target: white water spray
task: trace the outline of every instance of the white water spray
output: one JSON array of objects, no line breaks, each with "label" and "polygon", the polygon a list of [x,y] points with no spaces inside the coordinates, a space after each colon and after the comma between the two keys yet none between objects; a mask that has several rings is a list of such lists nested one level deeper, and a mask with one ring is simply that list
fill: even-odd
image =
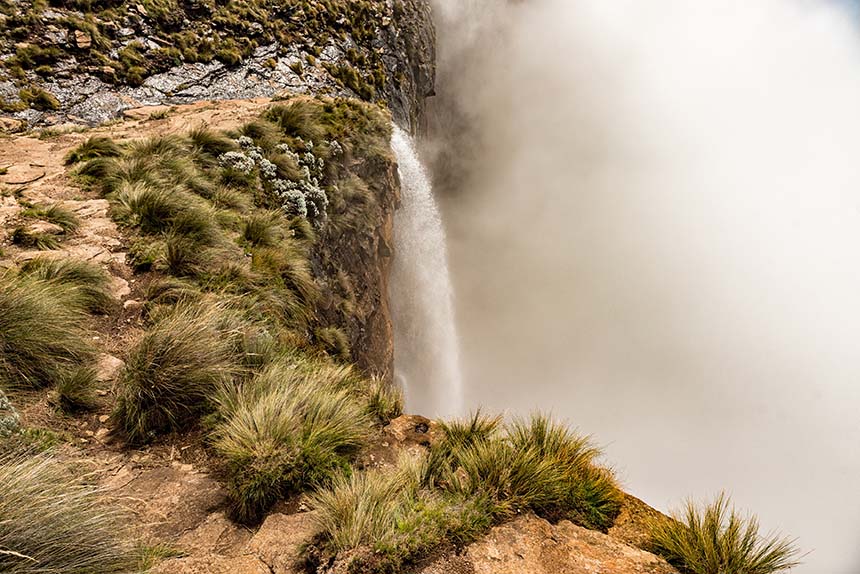
[{"label": "white water spray", "polygon": [[458,343],[453,310],[453,292],[449,274],[445,233],[428,176],[418,156],[411,137],[395,124],[391,145],[398,162],[401,185],[401,208],[396,212],[394,227],[396,251],[393,267],[390,293],[394,331],[396,377],[406,390],[407,406],[412,411],[432,417],[459,415],[462,407],[462,389]]}]

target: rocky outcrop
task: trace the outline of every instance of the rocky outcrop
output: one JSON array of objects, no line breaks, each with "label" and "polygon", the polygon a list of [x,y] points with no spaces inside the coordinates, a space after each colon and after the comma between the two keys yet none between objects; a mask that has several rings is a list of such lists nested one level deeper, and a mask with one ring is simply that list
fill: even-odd
[{"label": "rocky outcrop", "polygon": [[627,545],[608,535],[579,527],[567,521],[555,525],[534,516],[523,516],[506,524],[493,528],[486,538],[469,546],[461,556],[447,557],[423,569],[420,574],[678,574],[674,568],[657,556]]},{"label": "rocky outcrop", "polygon": [[[67,26],[86,15],[59,7],[27,14],[37,22],[27,24],[34,33],[25,40],[0,34],[0,57],[19,77],[6,76],[0,67],[0,113],[28,125],[50,125],[67,122],[94,125],[117,117],[123,110],[142,106],[187,104],[195,101],[268,97],[284,92],[347,96],[386,102],[398,123],[415,128],[424,112],[424,98],[433,94],[435,77],[435,33],[428,0],[381,0],[373,2],[370,14],[362,20],[363,27],[369,20],[372,34],[363,28],[350,31],[346,15],[330,24],[335,28],[311,37],[283,33],[279,39],[269,38],[260,22],[249,22],[251,39],[231,36],[234,32],[219,30],[217,23],[207,27],[205,20],[190,22],[191,13],[186,13],[181,33],[169,34],[170,26],[159,27],[160,19],[146,12],[140,4],[130,4],[121,21],[105,21],[94,15],[94,25],[99,31],[97,43],[91,35]],[[254,47],[244,57],[227,52],[205,58],[175,45],[193,31],[194,36],[214,35],[223,42],[252,41]],[[299,30],[304,20],[319,18],[301,11],[280,16]],[[47,62],[37,69],[33,57],[45,57]],[[46,100],[34,97],[43,92],[51,97]],[[139,58],[136,67],[126,62]],[[163,66],[162,61],[174,62],[173,66]],[[99,61],[110,65],[91,65]]]}]

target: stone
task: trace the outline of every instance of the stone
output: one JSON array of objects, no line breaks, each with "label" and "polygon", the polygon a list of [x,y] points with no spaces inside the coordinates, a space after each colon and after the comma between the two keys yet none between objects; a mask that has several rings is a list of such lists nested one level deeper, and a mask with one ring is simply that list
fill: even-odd
[{"label": "stone", "polygon": [[260,560],[251,556],[228,557],[213,555],[199,557],[192,557],[169,560],[162,563],[152,570],[152,574],[271,574],[271,570]]},{"label": "stone", "polygon": [[121,359],[106,353],[99,354],[96,370],[96,380],[101,383],[114,381],[125,364]]},{"label": "stone", "polygon": [[74,41],[75,46],[80,49],[89,49],[92,45],[92,37],[87,33],[83,31],[79,30],[75,30],[73,35]]},{"label": "stone", "polygon": [[44,221],[35,221],[26,226],[27,233],[36,234],[61,235],[64,233],[64,229],[60,226],[56,224]]},{"label": "stone", "polygon": [[131,291],[128,281],[123,278],[112,275],[109,288],[113,297],[116,299],[121,300],[132,292]]},{"label": "stone", "polygon": [[128,299],[123,304],[123,308],[128,311],[132,312],[136,312],[142,309],[143,305],[140,301],[132,299]]},{"label": "stone", "polygon": [[464,556],[471,562],[475,574],[678,574],[676,570],[660,557],[622,543],[605,534],[579,527],[565,520],[556,525],[529,514],[492,529],[486,538],[468,547]]},{"label": "stone", "polygon": [[223,512],[217,512],[210,515],[200,524],[192,530],[183,534],[176,543],[177,548],[192,555],[218,554],[223,555],[233,555],[250,540],[252,535],[250,531],[235,524],[229,520]]},{"label": "stone", "polygon": [[269,566],[274,574],[293,574],[298,572],[295,566],[300,557],[302,546],[310,541],[316,531],[312,513],[300,513],[288,515],[278,513],[274,513],[267,518],[259,530],[249,543],[247,549],[258,557]]}]

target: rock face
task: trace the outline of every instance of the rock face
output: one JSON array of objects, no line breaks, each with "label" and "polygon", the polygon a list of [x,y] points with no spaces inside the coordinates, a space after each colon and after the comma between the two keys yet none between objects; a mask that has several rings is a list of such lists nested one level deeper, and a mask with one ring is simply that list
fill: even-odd
[{"label": "rock face", "polygon": [[[23,67],[23,79],[7,76],[0,68],[0,115],[35,126],[68,122],[94,125],[118,117],[124,110],[143,106],[184,104],[206,100],[265,98],[284,92],[347,96],[386,101],[398,123],[415,129],[424,111],[424,98],[433,94],[435,78],[435,33],[428,0],[374,0],[370,5],[372,30],[351,30],[346,18],[322,25],[333,26],[323,34],[315,29],[321,24],[313,14],[300,11],[280,16],[300,29],[307,19],[309,37],[282,35],[280,39],[269,38],[260,22],[251,23],[248,30],[234,38],[240,42],[253,38],[254,49],[244,57],[210,56],[208,61],[195,61],[173,45],[178,38],[212,35],[230,37],[236,30],[222,30],[201,15],[191,12],[180,15],[178,36],[165,36],[172,29],[163,19],[140,10],[142,6],[128,3],[123,21],[99,21],[101,32],[97,40],[90,34],[77,29],[67,34],[53,33],[58,19],[80,15],[62,8],[44,10],[24,45],[0,33],[0,59],[14,58],[14,54],[35,49],[39,55],[59,53],[48,65],[50,74]],[[30,109],[21,92],[22,85],[28,90],[43,90],[59,101],[59,109]],[[135,69],[118,68],[117,58],[131,45],[142,60]],[[150,75],[142,77],[127,74],[134,69]],[[147,66],[158,61],[155,71],[150,74]]]},{"label": "rock face", "polygon": [[608,535],[582,528],[565,521],[555,525],[533,516],[523,516],[509,523],[493,528],[486,538],[468,547],[463,555],[446,558],[422,570],[420,574],[451,574],[455,573],[484,574],[678,574],[676,570],[661,558],[625,544]]}]

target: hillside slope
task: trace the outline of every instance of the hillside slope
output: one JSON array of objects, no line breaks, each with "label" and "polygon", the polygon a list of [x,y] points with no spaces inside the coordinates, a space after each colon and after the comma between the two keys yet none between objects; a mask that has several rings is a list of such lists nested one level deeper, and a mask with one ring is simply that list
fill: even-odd
[{"label": "hillside slope", "polygon": [[[142,346],[167,321],[191,307],[208,309],[213,297],[223,305],[242,295],[245,370],[234,373],[233,380],[258,385],[274,368],[280,381],[289,381],[293,370],[306,372],[305,384],[316,385],[321,372],[354,390],[337,396],[354,420],[365,420],[356,405],[369,414],[359,450],[336,455],[361,472],[397,473],[405,454],[422,457],[446,441],[444,427],[420,417],[399,416],[399,398],[368,376],[390,361],[390,333],[379,329],[377,339],[388,342],[381,349],[358,318],[384,310],[384,266],[379,245],[390,240],[390,215],[398,195],[389,150],[375,147],[387,137],[386,113],[362,102],[298,97],[275,103],[267,100],[206,102],[180,107],[130,110],[122,122],[86,131],[7,138],[0,154],[2,196],[3,266],[13,279],[33,272],[46,260],[88,262],[107,273],[108,304],[82,321],[95,349],[86,358],[97,369],[91,381],[70,389],[64,382],[6,388],[20,415],[21,429],[0,452],[21,444],[31,451],[47,451],[53,460],[82,470],[135,518],[126,536],[137,546],[142,565],[163,573],[315,572],[375,571],[377,559],[355,551],[329,557],[320,537],[319,510],[308,511],[307,486],[271,478],[274,459],[258,451],[238,456],[222,442],[233,409],[218,398],[171,422],[138,414],[131,420],[128,408]],[[269,184],[261,179],[252,185],[221,164],[197,158],[198,175],[185,173],[176,193],[197,193],[185,209],[211,208],[219,240],[196,238],[195,248],[208,256],[201,268],[191,252],[171,252],[170,241],[189,224],[163,231],[152,230],[120,181],[143,177],[132,185],[158,186],[179,167],[167,159],[158,159],[136,177],[133,162],[136,151],[185,153],[184,137],[203,145],[202,126],[210,131],[206,145],[241,146],[240,133],[251,133],[256,144],[276,147],[258,118],[287,118],[284,108],[297,111],[283,145],[300,146],[298,130],[326,147],[327,219],[313,231],[282,214],[262,231],[248,226],[265,212]],[[523,508],[526,516],[490,530],[488,523],[454,544],[424,533],[434,543],[409,555],[399,571],[448,572],[559,572],[672,573],[671,567],[657,557],[628,545],[643,544],[648,508],[627,496],[606,535],[562,521],[554,526]],[[315,295],[307,301],[309,313],[298,325],[294,320],[308,288],[289,281],[282,296],[298,288],[299,304],[285,323],[273,321],[271,303],[255,294],[250,278],[264,271],[255,263],[274,256],[264,237],[276,227],[290,234],[274,236],[282,251],[293,253],[310,236],[306,257]],[[278,333],[277,354],[259,360],[259,327]],[[249,470],[270,481],[265,501],[249,490]],[[320,325],[348,334],[345,342],[321,332]],[[217,175],[224,179],[215,190],[197,178]],[[334,142],[332,129],[337,129],[344,156],[333,153]],[[123,146],[108,153],[102,136]],[[223,131],[235,134],[236,143],[214,137]],[[378,127],[382,140],[361,139]],[[71,151],[82,161],[64,165]],[[266,436],[257,434],[253,445],[265,445]],[[277,283],[263,283],[266,289],[284,289]],[[334,391],[324,386],[315,391],[327,396]],[[156,403],[141,408],[161,408],[162,393]],[[121,156],[84,159],[102,153]],[[289,371],[277,371],[285,360]],[[74,218],[76,226],[60,225]],[[236,194],[251,192],[245,201]]]}]

